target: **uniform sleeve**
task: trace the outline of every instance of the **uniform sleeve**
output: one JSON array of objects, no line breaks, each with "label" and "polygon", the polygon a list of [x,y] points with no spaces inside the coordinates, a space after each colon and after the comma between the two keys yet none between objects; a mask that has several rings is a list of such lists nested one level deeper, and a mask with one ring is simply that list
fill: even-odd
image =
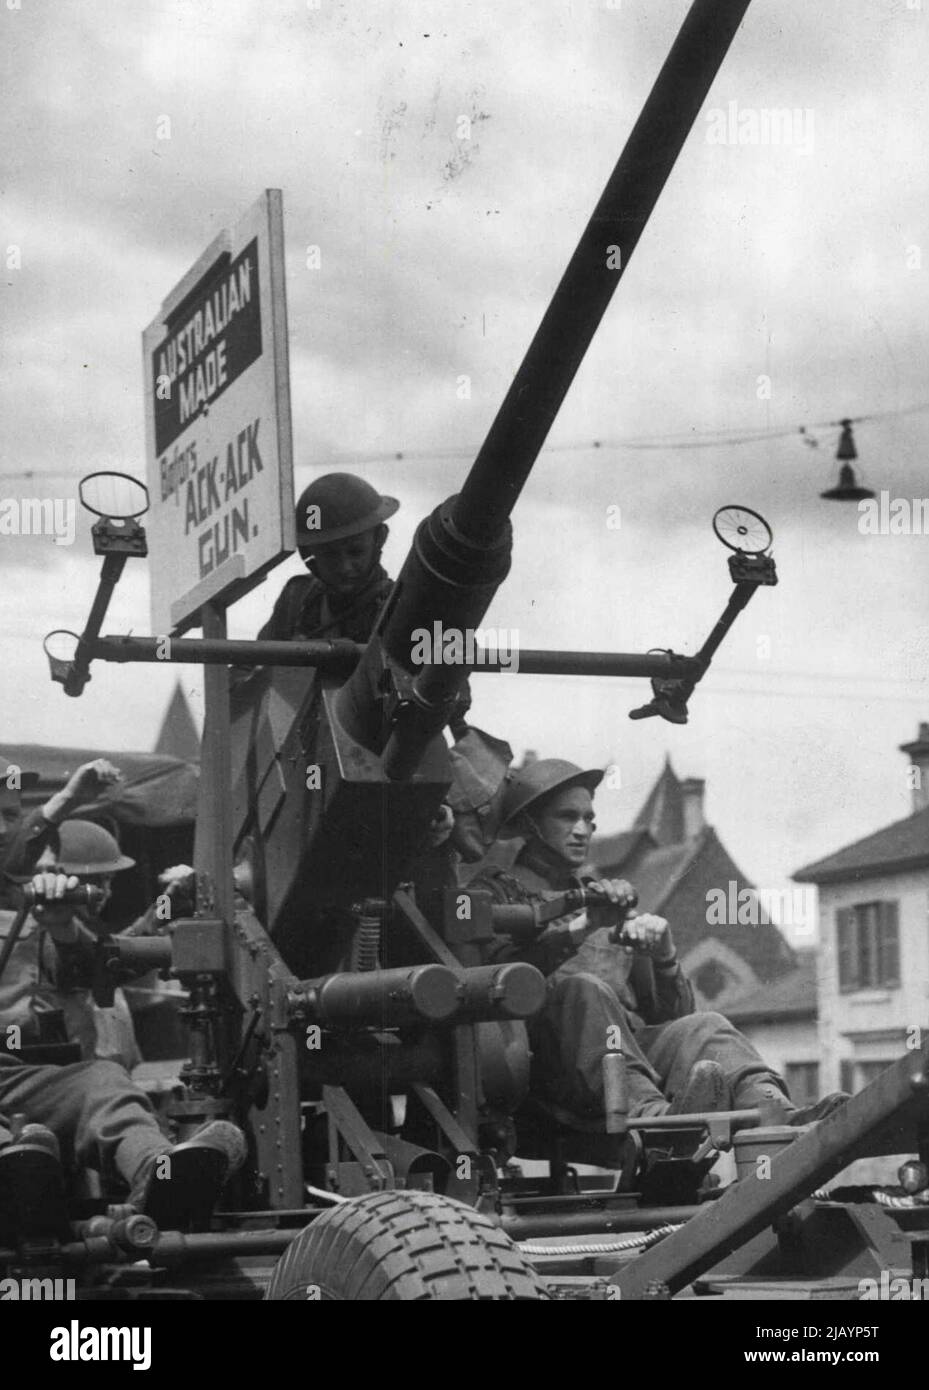
[{"label": "uniform sleeve", "polygon": [[15,834],[0,865],[0,875],[21,876],[28,875],[34,868],[42,852],[49,842],[56,827],[44,817],[43,811],[39,807],[23,820]]},{"label": "uniform sleeve", "polygon": [[655,981],[655,1017],[645,1020],[649,1023],[659,1024],[690,1015],[695,1012],[695,1001],[692,988],[677,959],[672,965],[663,967],[653,961],[653,970]]},{"label": "uniform sleeve", "polygon": [[292,633],[285,631],[285,617],[289,604],[288,592],[292,584],[289,580],[278,596],[269,618],[260,629],[257,635],[257,640],[288,640]]},{"label": "uniform sleeve", "polygon": [[[523,961],[534,966],[547,976],[575,954],[576,948],[563,929],[567,918],[561,918],[549,924],[543,932],[531,941],[517,940],[508,935],[496,935],[486,950],[486,962],[490,964]],[[535,904],[544,901],[544,895],[530,892],[513,877],[504,873],[480,875],[468,883],[468,890],[481,889],[490,892],[494,904]]]}]

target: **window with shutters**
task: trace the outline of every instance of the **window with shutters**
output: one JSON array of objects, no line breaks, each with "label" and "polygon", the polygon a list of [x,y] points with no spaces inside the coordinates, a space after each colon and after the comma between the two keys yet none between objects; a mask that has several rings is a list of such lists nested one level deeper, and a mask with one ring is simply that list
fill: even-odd
[{"label": "window with shutters", "polygon": [[840,1089],[849,1093],[856,1093],[875,1080],[892,1064],[892,1060],[880,1061],[860,1061],[853,1059],[843,1059],[840,1064]]},{"label": "window with shutters", "polygon": [[884,901],[856,905],[838,910],[836,916],[838,965],[840,991],[847,992],[877,987],[890,988],[900,985],[898,906],[897,901]]}]

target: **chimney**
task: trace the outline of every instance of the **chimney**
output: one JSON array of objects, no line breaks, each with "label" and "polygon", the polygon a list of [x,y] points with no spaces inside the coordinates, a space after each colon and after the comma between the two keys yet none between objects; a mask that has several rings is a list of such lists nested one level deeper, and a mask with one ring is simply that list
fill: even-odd
[{"label": "chimney", "polygon": [[705,826],[704,805],[705,780],[700,778],[688,778],[682,780],[680,784],[682,800],[684,833],[686,839],[691,839],[700,833]]},{"label": "chimney", "polygon": [[914,814],[929,807],[929,722],[920,722],[917,739],[913,742],[900,746],[900,751],[910,756],[911,766],[918,770],[910,774],[912,782],[912,808]]}]

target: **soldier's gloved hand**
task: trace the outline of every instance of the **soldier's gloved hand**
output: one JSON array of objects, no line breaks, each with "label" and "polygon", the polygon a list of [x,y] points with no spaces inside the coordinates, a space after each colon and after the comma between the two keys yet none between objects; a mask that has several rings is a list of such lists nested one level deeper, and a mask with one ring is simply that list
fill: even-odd
[{"label": "soldier's gloved hand", "polygon": [[51,928],[64,926],[70,923],[74,912],[73,905],[58,902],[66,893],[80,887],[80,881],[77,876],[51,870],[35,873],[31,881],[31,887],[36,899],[33,912],[42,925]]},{"label": "soldier's gloved hand", "polygon": [[428,848],[437,848],[447,841],[451,835],[455,825],[453,809],[447,803],[442,803],[430,826],[427,838]]},{"label": "soldier's gloved hand", "polygon": [[170,894],[181,891],[192,891],[194,884],[194,869],[185,863],[165,868],[158,876],[158,883]]},{"label": "soldier's gloved hand", "polygon": [[628,919],[623,926],[624,945],[627,951],[639,950],[647,954],[657,963],[668,963],[675,959],[675,949],[667,920],[654,914],[643,913]]},{"label": "soldier's gloved hand", "polygon": [[590,905],[586,908],[588,921],[593,928],[607,928],[619,926],[623,923],[634,897],[635,891],[629,881],[602,879],[591,881],[586,885],[588,889],[601,895],[603,901]]},{"label": "soldier's gloved hand", "polygon": [[156,913],[157,922],[157,930],[159,934],[170,934],[174,929],[174,917],[187,915],[194,910],[196,887],[195,871],[190,865],[180,864],[167,868],[158,875],[158,880],[162,893],[167,895],[171,904],[171,917],[166,923]]}]

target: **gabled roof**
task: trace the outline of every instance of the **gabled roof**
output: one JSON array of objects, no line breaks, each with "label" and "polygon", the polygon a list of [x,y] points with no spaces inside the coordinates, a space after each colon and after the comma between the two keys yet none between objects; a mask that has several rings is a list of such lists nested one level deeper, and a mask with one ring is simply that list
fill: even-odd
[{"label": "gabled roof", "polygon": [[670,758],[666,757],[664,768],[634,822],[634,828],[648,829],[657,845],[677,844],[685,840],[683,801],[680,783],[671,766]]},{"label": "gabled roof", "polygon": [[639,911],[660,913],[692,863],[699,855],[707,839],[713,833],[707,826],[698,836],[691,840],[648,850],[635,868],[635,884],[639,897]]},{"label": "gabled roof", "polygon": [[619,869],[638,852],[646,846],[654,848],[655,844],[647,830],[641,828],[621,832],[607,836],[597,837],[592,843],[592,850],[598,867]]},{"label": "gabled roof", "polygon": [[797,951],[797,968],[733,1001],[728,1001],[725,1008],[726,1015],[733,1023],[761,1022],[766,1020],[811,1019],[817,1016],[817,995],[816,952],[811,950]]},{"label": "gabled roof", "polygon": [[632,833],[633,846],[623,860],[608,853],[622,837],[593,841],[590,856],[598,869],[629,877],[638,892],[639,910],[667,916],[682,959],[702,941],[723,931],[725,942],[745,960],[761,981],[776,977],[793,968],[795,955],[776,925],[763,919],[756,925],[709,926],[707,919],[709,890],[727,889],[731,881],[737,894],[753,887],[725,849],[712,826],[705,826],[698,835],[680,843],[655,847],[649,835],[639,839]]},{"label": "gabled roof", "polygon": [[830,883],[848,881],[929,866],[929,806],[794,872],[793,878],[799,882]]},{"label": "gabled roof", "polygon": [[154,749],[154,753],[175,757],[187,762],[198,762],[200,757],[200,737],[187,699],[180,682],[177,682],[161,725]]}]

